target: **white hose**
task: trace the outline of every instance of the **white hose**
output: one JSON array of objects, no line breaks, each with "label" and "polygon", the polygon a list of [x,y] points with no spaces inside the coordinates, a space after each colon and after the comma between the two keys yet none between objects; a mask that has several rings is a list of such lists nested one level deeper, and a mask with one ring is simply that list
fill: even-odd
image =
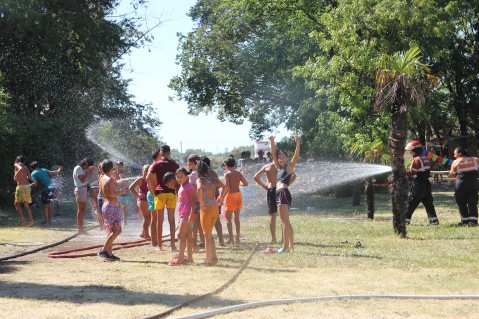
[{"label": "white hose", "polygon": [[252,302],[221,308],[215,310],[179,317],[175,319],[195,319],[206,318],[221,314],[244,310],[259,307],[280,304],[284,304],[304,302],[310,302],[324,300],[360,299],[428,299],[451,300],[457,299],[462,300],[479,299],[479,295],[376,295],[373,294],[369,295],[353,295],[331,296],[325,296],[304,298],[269,300]]}]

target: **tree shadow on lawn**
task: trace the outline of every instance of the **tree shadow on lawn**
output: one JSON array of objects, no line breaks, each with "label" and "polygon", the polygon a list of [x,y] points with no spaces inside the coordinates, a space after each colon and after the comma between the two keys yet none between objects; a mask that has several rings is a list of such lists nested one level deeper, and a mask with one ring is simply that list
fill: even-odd
[{"label": "tree shadow on lawn", "polygon": [[[42,284],[19,282],[0,281],[1,290],[0,291],[0,298],[15,298],[23,300],[27,299],[34,300],[70,302],[76,304],[83,304],[88,303],[92,304],[103,303],[109,303],[123,305],[154,304],[168,307],[172,307],[202,295],[182,295],[161,293],[149,292],[142,292],[127,290],[123,286],[100,285],[90,285],[82,286]],[[221,299],[214,296],[209,296],[214,304],[220,304],[231,301]],[[189,307],[197,307],[194,304]]]},{"label": "tree shadow on lawn", "polygon": [[9,274],[19,270],[17,266],[16,268],[16,265],[24,265],[32,263],[29,261],[3,261],[1,262],[0,263],[0,274]]}]

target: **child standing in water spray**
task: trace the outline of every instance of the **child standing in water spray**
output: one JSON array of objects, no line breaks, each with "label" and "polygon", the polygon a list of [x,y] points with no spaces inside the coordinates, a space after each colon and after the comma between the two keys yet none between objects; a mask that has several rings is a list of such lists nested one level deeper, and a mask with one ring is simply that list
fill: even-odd
[{"label": "child standing in water spray", "polygon": [[200,203],[200,213],[201,225],[205,240],[206,264],[209,265],[215,265],[218,261],[216,251],[215,242],[212,233],[213,228],[219,215],[219,204],[216,198],[216,188],[223,188],[224,186],[218,178],[209,174],[209,167],[205,162],[201,161],[198,164],[197,170],[199,178],[197,181],[197,186],[198,200]]},{"label": "child standing in water spray", "polygon": [[[149,165],[144,165],[142,168],[142,176],[136,179],[129,187],[130,192],[137,198],[137,205],[143,217],[142,232],[140,236],[141,237],[147,240],[151,240],[149,233],[149,228],[151,220],[150,212],[149,212],[147,199],[148,187],[146,180],[147,172],[148,174]],[[135,191],[138,186],[139,192]]]},{"label": "child standing in water spray", "polygon": [[300,139],[296,134],[294,138],[296,145],[295,152],[290,162],[289,163],[287,153],[276,148],[274,136],[270,136],[269,139],[271,143],[271,151],[273,158],[273,162],[278,170],[277,177],[277,182],[276,201],[282,224],[283,238],[283,246],[276,252],[281,253],[292,251],[294,250],[293,235],[293,229],[289,219],[289,207],[291,206],[292,198],[288,188],[291,183],[294,168],[299,157],[300,149]]},{"label": "child standing in water spray", "polygon": [[[20,218],[19,225],[25,225],[28,227],[32,227],[34,223],[32,213],[29,204],[32,202],[31,197],[31,192],[30,179],[31,181],[30,171],[25,164],[25,158],[21,155],[16,158],[14,165],[14,180],[17,184],[15,195],[15,200],[14,204],[17,212]],[[29,222],[27,226],[23,214],[22,203],[29,217]]]},{"label": "child standing in water spray", "polygon": [[[128,212],[128,200],[129,202],[128,196],[125,192],[124,194],[118,196],[118,201],[121,208],[123,212],[124,226],[127,226]],[[126,174],[124,164],[122,161],[117,161],[116,164],[115,178],[117,182],[123,185],[123,181],[122,180],[126,178]]]},{"label": "child standing in water spray", "polygon": [[[195,253],[199,251],[199,247],[197,241],[198,235],[199,231],[200,240],[204,247],[204,239],[203,234],[201,230],[199,208],[200,206],[198,200],[195,204],[195,214],[192,228],[192,232],[193,252]],[[196,191],[196,182],[198,178],[198,174],[196,170],[196,167],[200,159],[199,155],[195,154],[191,154],[187,159],[187,165],[190,172],[188,176],[190,183],[195,186],[195,193]]]},{"label": "child standing in water spray", "polygon": [[[234,158],[230,158],[224,161],[227,171],[224,175],[225,185],[219,198],[220,203],[225,199],[225,214],[227,221],[227,225],[229,236],[229,238],[226,244],[240,243],[240,211],[242,207],[242,195],[240,191],[240,186],[248,186],[248,183],[242,174],[235,170],[236,162]],[[234,212],[234,218],[236,233],[236,237],[234,240],[232,225],[232,216]]]},{"label": "child standing in water spray", "polygon": [[[177,202],[179,217],[179,225],[178,236],[179,246],[178,259],[169,262],[170,265],[181,265],[183,264],[193,262],[193,248],[191,227],[193,224],[195,216],[195,206],[197,199],[196,188],[189,182],[188,173],[185,168],[180,168],[175,172],[176,181],[181,185],[178,191]],[[185,247],[187,250],[187,258],[184,257]]]},{"label": "child standing in water spray", "polygon": [[[263,166],[254,176],[254,180],[263,188],[267,191],[266,198],[267,199],[268,211],[270,216],[270,220],[271,244],[277,244],[276,233],[276,229],[277,209],[278,207],[276,203],[276,187],[277,179],[276,181],[278,170],[276,167],[274,161]],[[293,183],[297,175],[293,173],[293,175],[290,181],[290,185]],[[267,183],[262,182],[262,175],[266,175]],[[264,252],[273,252],[273,250],[269,248]],[[268,157],[272,157],[270,152],[268,152]]]},{"label": "child standing in water spray", "polygon": [[109,261],[116,261],[121,259],[113,254],[113,242],[120,234],[122,230],[121,225],[121,215],[120,208],[118,205],[118,201],[117,197],[120,195],[125,194],[125,190],[121,188],[117,191],[118,185],[113,177],[113,165],[112,161],[104,160],[101,165],[102,170],[104,174],[101,178],[99,183],[101,192],[103,193],[104,199],[104,203],[102,208],[105,224],[105,228],[108,230],[107,239],[101,250],[97,255]]},{"label": "child standing in water spray", "polygon": [[99,224],[100,232],[104,230],[104,220],[103,216],[102,209],[104,203],[104,199],[103,194],[99,186],[99,181],[104,174],[101,168],[101,163],[97,167],[99,180],[98,181],[98,186],[97,199],[96,197],[98,209],[98,214],[97,216]]},{"label": "child standing in water spray", "polygon": [[84,215],[88,194],[88,181],[94,169],[93,165],[94,161],[90,158],[86,157],[74,168],[73,173],[73,177],[75,188],[74,193],[77,204],[77,225],[79,234],[87,235],[88,234],[84,228]]}]

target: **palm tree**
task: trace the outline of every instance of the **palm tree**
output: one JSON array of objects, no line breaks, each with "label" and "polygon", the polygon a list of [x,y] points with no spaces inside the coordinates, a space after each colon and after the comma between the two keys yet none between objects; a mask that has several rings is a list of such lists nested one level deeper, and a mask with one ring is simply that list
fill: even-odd
[{"label": "palm tree", "polygon": [[404,52],[398,52],[392,55],[384,56],[380,59],[376,73],[375,84],[376,82],[376,98],[375,105],[377,109],[381,110],[384,106],[389,106],[391,113],[391,133],[388,147],[391,154],[392,176],[392,183],[391,198],[393,217],[393,225],[394,231],[402,237],[406,237],[407,233],[405,222],[405,215],[408,189],[404,161],[404,152],[406,144],[408,125],[407,116],[408,104],[412,102],[419,106],[424,105],[425,98],[422,89],[424,77],[435,81],[435,78],[428,74],[429,70],[428,66],[420,62],[420,51],[416,46]]}]

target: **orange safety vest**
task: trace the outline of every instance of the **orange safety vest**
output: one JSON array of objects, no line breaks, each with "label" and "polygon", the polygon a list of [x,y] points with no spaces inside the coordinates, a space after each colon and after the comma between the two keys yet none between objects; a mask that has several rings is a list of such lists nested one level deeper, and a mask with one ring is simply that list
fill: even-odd
[{"label": "orange safety vest", "polygon": [[425,156],[416,156],[411,163],[408,174],[406,175],[416,175],[419,173],[423,172],[430,171],[430,160]]},{"label": "orange safety vest", "polygon": [[451,177],[455,177],[459,174],[466,173],[477,172],[479,167],[479,162],[478,158],[474,157],[459,157],[452,163],[451,168],[449,175]]}]

